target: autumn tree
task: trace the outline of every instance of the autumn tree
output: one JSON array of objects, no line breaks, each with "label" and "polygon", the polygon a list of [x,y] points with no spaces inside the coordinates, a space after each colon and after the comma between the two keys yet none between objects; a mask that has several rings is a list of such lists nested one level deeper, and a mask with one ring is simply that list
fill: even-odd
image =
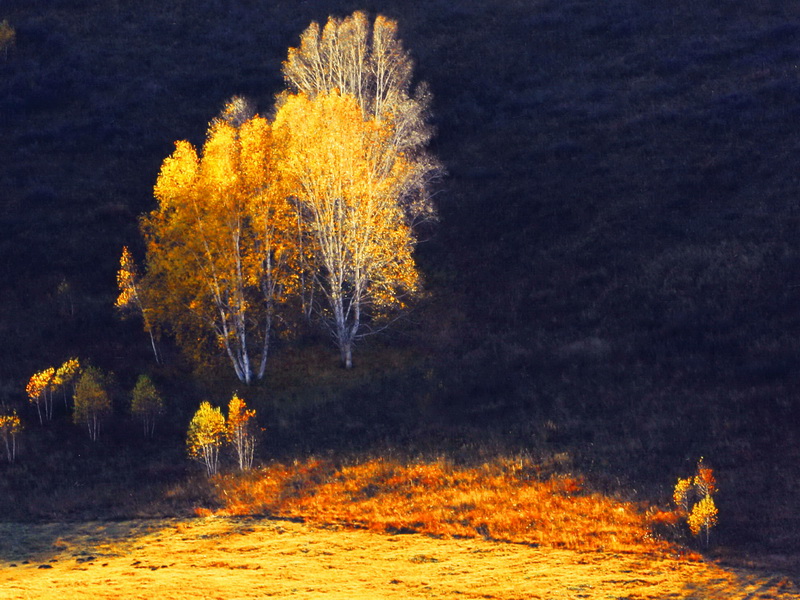
[{"label": "autumn tree", "polygon": [[14,463],[16,455],[16,437],[22,429],[21,421],[15,412],[9,415],[0,415],[0,438],[2,438],[5,446],[7,459],[9,463]]},{"label": "autumn tree", "polygon": [[256,411],[248,409],[244,400],[234,394],[229,403],[226,433],[227,440],[232,446],[236,454],[239,468],[242,472],[248,470],[252,467],[257,436]]},{"label": "autumn tree", "polygon": [[371,24],[366,12],[358,11],[345,18],[330,17],[322,29],[315,21],[301,34],[299,47],[289,49],[287,58],[283,64],[283,73],[289,93],[301,93],[313,99],[318,95],[338,92],[355,98],[366,120],[388,121],[387,136],[382,141],[386,155],[403,155],[412,167],[404,187],[396,199],[405,205],[411,217],[433,216],[430,200],[430,183],[441,171],[441,165],[424,150],[434,133],[429,123],[431,96],[424,82],[413,85],[414,62],[398,36],[397,22],[379,14]]},{"label": "autumn tree", "polygon": [[104,420],[111,412],[111,402],[107,387],[107,376],[95,367],[88,367],[81,374],[75,387],[73,420],[76,424],[87,426],[91,440],[95,442],[98,438],[101,425]]},{"label": "autumn tree", "polygon": [[224,441],[226,432],[225,419],[219,407],[212,407],[209,402],[202,402],[190,423],[187,436],[187,450],[190,457],[203,462],[209,476],[216,474],[218,469],[219,451]]},{"label": "autumn tree", "polygon": [[55,368],[50,367],[39,372],[33,374],[26,385],[26,391],[29,401],[36,406],[40,424],[42,424],[45,416],[49,421],[52,417],[52,397],[54,389]]},{"label": "autumn tree", "polygon": [[326,302],[322,315],[338,346],[343,366],[352,368],[352,349],[356,339],[376,330],[381,318],[404,306],[406,299],[420,289],[420,280],[412,254],[415,241],[410,219],[399,200],[415,175],[413,166],[387,142],[393,135],[391,122],[374,118],[366,119],[354,96],[331,92],[311,97],[302,93],[285,97],[275,117],[274,128],[286,152],[280,168],[292,192],[295,209],[303,220],[303,232],[311,242],[307,246],[313,249],[312,272]]},{"label": "autumn tree", "polygon": [[52,383],[54,391],[61,391],[64,401],[65,408],[68,408],[68,390],[71,390],[74,396],[76,382],[80,374],[80,361],[76,358],[71,358],[66,361],[55,371]]},{"label": "autumn tree", "polygon": [[236,98],[227,104],[220,117],[211,122],[201,154],[187,141],[177,141],[174,153],[164,161],[155,188],[158,207],[141,221],[141,228],[147,245],[146,272],[139,285],[139,294],[145,296],[155,322],[168,326],[190,356],[200,361],[210,348],[218,348],[228,357],[239,380],[248,383],[264,375],[277,306],[290,294],[293,246],[288,239],[290,208],[272,171],[276,155],[270,122],[257,115],[252,115],[245,102]]},{"label": "autumn tree", "polygon": [[149,376],[145,374],[140,375],[134,388],[131,394],[131,411],[133,415],[141,420],[145,437],[153,437],[156,420],[164,412],[164,401]]},{"label": "autumn tree", "polygon": [[156,343],[154,326],[152,322],[151,310],[145,307],[139,288],[139,282],[140,276],[134,260],[127,246],[125,246],[120,257],[120,265],[117,275],[117,282],[119,293],[114,306],[125,315],[131,312],[136,312],[142,316],[145,331],[149,334],[152,349],[156,363],[160,363],[160,360]]}]

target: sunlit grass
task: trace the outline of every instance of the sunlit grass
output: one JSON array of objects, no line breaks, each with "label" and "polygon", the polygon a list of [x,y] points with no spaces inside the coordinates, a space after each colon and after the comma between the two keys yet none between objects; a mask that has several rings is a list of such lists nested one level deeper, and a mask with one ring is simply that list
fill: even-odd
[{"label": "sunlit grass", "polygon": [[17,524],[0,523],[0,598],[58,599],[62,600],[167,598],[175,600],[206,598],[262,599],[267,598],[337,599],[344,600],[385,598],[410,599],[494,598],[498,600],[573,598],[604,600],[611,598],[636,598],[640,600],[727,598],[796,600],[798,589],[789,579],[778,573],[739,568],[723,568],[711,562],[681,560],[662,554],[586,552],[493,542],[482,539],[438,539],[423,535],[389,535],[360,530],[326,529],[283,520],[234,517],[180,520],[173,519],[108,522]]},{"label": "sunlit grass", "polygon": [[[653,552],[669,549],[669,544],[653,536],[646,513],[639,506],[590,491],[580,477],[569,474],[543,476],[539,467],[526,457],[504,458],[472,468],[454,466],[446,461],[404,463],[396,460],[378,459],[341,466],[314,458],[288,465],[272,464],[246,476],[223,475],[216,480],[219,497],[224,506],[217,515],[268,515],[303,519],[311,523],[360,528],[389,533],[415,532],[444,537],[482,537],[494,540],[577,550]],[[206,509],[199,509],[200,514],[211,514]]]}]

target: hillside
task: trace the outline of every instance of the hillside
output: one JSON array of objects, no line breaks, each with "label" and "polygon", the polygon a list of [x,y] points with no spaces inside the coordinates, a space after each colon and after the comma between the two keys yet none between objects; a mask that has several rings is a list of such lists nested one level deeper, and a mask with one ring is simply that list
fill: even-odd
[{"label": "hillside", "polygon": [[[5,0],[0,15],[17,29],[16,45],[0,63],[0,220],[4,233],[0,242],[0,403],[25,411],[23,385],[33,371],[76,354],[117,373],[120,390],[129,389],[139,372],[152,370],[173,398],[172,422],[163,431],[164,453],[151,458],[161,477],[186,476],[179,463],[187,416],[201,398],[226,398],[234,384],[222,372],[196,377],[173,349],[167,367],[155,369],[140,325],[113,315],[114,276],[121,246],[138,248],[137,216],[153,207],[152,188],[160,164],[178,138],[200,143],[208,122],[232,94],[246,94],[267,114],[281,85],[280,62],[309,22],[361,8],[398,19],[401,36],[417,61],[417,75],[432,85],[437,136],[431,146],[449,171],[436,197],[442,220],[417,252],[431,294],[399,329],[357,349],[355,373],[340,373],[325,339],[277,348],[265,387],[250,392],[270,434],[260,450],[264,458],[331,452],[445,453],[470,462],[506,450],[565,456],[563,468],[585,473],[594,486],[656,503],[668,501],[673,481],[706,455],[721,481],[719,542],[769,552],[797,552],[799,464],[798,421],[800,256],[797,229],[800,6],[781,0],[736,5],[711,1],[590,0],[343,2],[120,0]],[[77,432],[63,446],[55,434],[35,432],[21,449],[21,461],[55,467],[78,456],[107,466],[87,473],[80,461],[51,480],[53,490],[137,484],[119,472],[146,472],[129,426],[120,424],[107,453],[88,453]],[[33,478],[4,466],[7,487],[19,498]]]}]

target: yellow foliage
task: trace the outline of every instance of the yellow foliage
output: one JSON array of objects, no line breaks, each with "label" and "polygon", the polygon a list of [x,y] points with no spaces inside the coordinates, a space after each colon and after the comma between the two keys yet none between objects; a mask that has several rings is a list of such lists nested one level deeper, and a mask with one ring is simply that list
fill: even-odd
[{"label": "yellow foliage", "polygon": [[16,454],[16,436],[22,431],[22,423],[15,410],[11,415],[0,415],[0,438],[2,438],[5,446],[7,459],[9,463],[14,462]]},{"label": "yellow foliage", "polygon": [[402,307],[404,297],[419,291],[419,276],[412,254],[415,239],[406,215],[399,201],[413,174],[412,166],[395,152],[389,141],[392,132],[390,122],[364,118],[356,98],[333,91],[311,97],[302,93],[286,96],[275,118],[274,128],[286,153],[280,164],[283,176],[296,197],[308,236],[313,240],[313,263],[322,277],[322,291],[329,303],[331,327],[341,348],[351,344],[359,329],[361,314],[379,318],[388,309]]},{"label": "yellow foliage", "polygon": [[291,288],[290,256],[277,250],[289,246],[288,237],[295,224],[285,195],[279,194],[279,186],[273,171],[272,129],[268,121],[256,115],[240,123],[230,115],[242,113],[233,100],[223,112],[223,118],[212,120],[201,155],[186,141],[177,141],[174,153],[163,162],[154,191],[159,207],[143,219],[141,226],[147,245],[147,273],[141,283],[154,321],[169,325],[188,355],[200,364],[208,354],[221,349],[231,361],[238,377],[247,383],[263,375],[263,363],[276,305],[284,301],[286,289]]},{"label": "yellow foliage", "polygon": [[209,402],[203,401],[190,422],[187,437],[187,450],[190,457],[204,462],[210,476],[217,472],[218,465],[219,449],[225,438],[226,429],[225,420],[219,407],[212,407]]},{"label": "yellow foliage", "polygon": [[55,369],[51,367],[33,374],[30,379],[26,387],[26,392],[30,401],[38,404],[42,399],[43,396],[51,385],[55,374]]},{"label": "yellow foliage", "polygon": [[0,415],[0,434],[11,436],[17,435],[22,430],[22,426],[20,418],[17,415],[15,411],[12,415]]},{"label": "yellow foliage", "polygon": [[717,524],[718,511],[711,496],[705,496],[693,506],[691,512],[688,517],[687,522],[693,535],[698,536],[704,529],[708,535],[708,532],[711,528]]},{"label": "yellow foliage", "polygon": [[248,470],[252,467],[256,442],[255,410],[248,409],[246,403],[235,393],[229,402],[226,435],[227,439],[235,450],[240,470]]},{"label": "yellow foliage", "polygon": [[685,511],[688,511],[689,496],[693,483],[691,478],[684,478],[686,479],[679,478],[675,486],[673,493],[673,500],[678,507]]},{"label": "yellow foliage", "polygon": [[76,358],[70,358],[61,365],[55,372],[53,383],[55,387],[62,388],[74,382],[77,378],[80,372],[80,361]]},{"label": "yellow foliage", "polygon": [[703,529],[706,533],[706,545],[708,542],[710,529],[717,524],[718,512],[712,496],[716,489],[716,481],[712,469],[706,465],[702,456],[697,463],[696,475],[689,478],[679,478],[673,491],[673,500],[680,510],[680,516],[685,517],[691,533],[696,536],[700,534]]}]

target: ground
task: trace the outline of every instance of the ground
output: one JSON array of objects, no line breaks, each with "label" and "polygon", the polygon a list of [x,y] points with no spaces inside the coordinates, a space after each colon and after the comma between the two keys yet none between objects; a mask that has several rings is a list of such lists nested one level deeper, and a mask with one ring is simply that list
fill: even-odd
[{"label": "ground", "polygon": [[687,559],[684,555],[584,552],[474,539],[442,539],[416,534],[394,535],[357,530],[323,528],[285,520],[210,517],[201,519],[35,524],[0,524],[0,599],[147,598],[194,599],[299,598],[353,599],[360,598],[447,598],[540,599],[581,598],[590,600],[631,599],[768,599],[785,600],[800,598],[800,588],[775,571],[725,566],[709,561]]}]

